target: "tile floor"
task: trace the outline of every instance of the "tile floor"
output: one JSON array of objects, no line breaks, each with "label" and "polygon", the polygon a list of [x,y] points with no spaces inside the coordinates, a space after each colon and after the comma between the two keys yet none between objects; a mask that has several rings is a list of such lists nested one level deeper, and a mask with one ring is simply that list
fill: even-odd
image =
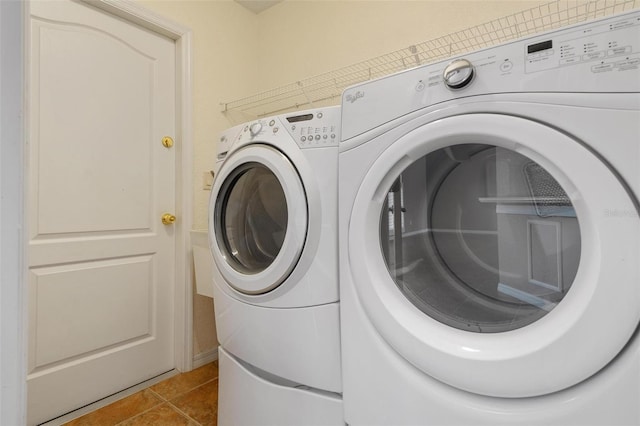
[{"label": "tile floor", "polygon": [[113,403],[69,422],[64,426],[121,426],[166,425],[213,426],[217,425],[218,369],[218,362],[214,361],[190,372],[179,374]]}]

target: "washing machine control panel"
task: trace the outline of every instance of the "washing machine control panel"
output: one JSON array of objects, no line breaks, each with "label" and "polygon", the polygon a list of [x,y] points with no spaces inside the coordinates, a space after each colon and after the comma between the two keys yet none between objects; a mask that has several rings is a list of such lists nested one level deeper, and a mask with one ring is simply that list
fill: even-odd
[{"label": "washing machine control panel", "polygon": [[490,94],[535,92],[594,93],[629,93],[640,92],[640,9],[629,13],[565,28],[466,54],[464,56],[426,65],[351,87],[344,91],[342,101],[342,141],[347,140],[390,121],[426,107],[457,99]]},{"label": "washing machine control panel", "polygon": [[300,148],[313,148],[337,146],[340,139],[340,111],[339,107],[330,107],[316,110],[312,110],[299,113],[292,113],[281,116],[281,120],[285,125],[287,130],[294,139]]},{"label": "washing machine control panel", "polygon": [[237,146],[260,141],[277,145],[282,144],[285,138],[292,137],[296,144],[302,149],[310,148],[337,147],[340,139],[340,107],[334,106],[292,113],[257,120],[244,124],[238,134],[231,140],[231,144]]}]

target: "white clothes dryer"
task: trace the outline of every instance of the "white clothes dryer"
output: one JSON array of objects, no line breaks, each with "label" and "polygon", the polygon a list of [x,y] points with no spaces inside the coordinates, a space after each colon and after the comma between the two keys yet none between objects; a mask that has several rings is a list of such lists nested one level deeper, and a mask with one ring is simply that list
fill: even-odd
[{"label": "white clothes dryer", "polygon": [[[313,422],[307,409],[311,400],[325,407],[328,401],[333,403],[334,410],[315,410],[325,416],[314,419],[317,424],[342,424],[337,237],[337,165],[340,107],[330,107],[261,119],[223,133],[209,207],[209,241],[214,260],[214,299],[217,333],[222,350],[220,384],[220,419],[229,424],[239,424],[260,417],[260,404],[252,404],[252,417],[246,418],[246,404],[240,411],[237,399],[238,383],[252,381],[256,387],[255,396],[269,390],[285,399],[288,392],[283,389],[283,383],[311,397],[294,412]],[[260,386],[264,381],[278,383],[278,386]]]},{"label": "white clothes dryer", "polygon": [[454,60],[431,64],[347,89],[343,94],[339,201],[341,313],[345,421],[351,425],[435,425],[640,424],[640,202],[640,12],[635,12],[571,27],[469,54]]}]

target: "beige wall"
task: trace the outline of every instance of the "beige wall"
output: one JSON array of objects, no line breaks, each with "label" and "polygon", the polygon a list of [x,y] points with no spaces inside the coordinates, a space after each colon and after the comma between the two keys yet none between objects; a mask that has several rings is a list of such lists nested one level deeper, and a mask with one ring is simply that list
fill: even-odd
[{"label": "beige wall", "polygon": [[[190,28],[193,32],[193,112],[194,158],[193,162],[194,196],[194,229],[206,228],[209,191],[202,191],[202,174],[212,168],[215,155],[215,147],[219,133],[238,119],[221,113],[219,104],[355,63],[545,3],[540,1],[508,1],[446,0],[405,1],[317,0],[313,1],[285,0],[257,16],[230,0],[163,1],[155,0],[138,0],[142,5],[159,14]],[[212,300],[196,295],[194,301],[194,354],[206,353],[216,347]]]},{"label": "beige wall", "polygon": [[377,1],[343,0],[338,1],[326,0],[306,1],[286,0],[258,15],[258,55],[261,66],[259,79],[263,90],[347,66],[482,23],[544,4],[549,1],[535,1],[513,0],[508,1],[450,0],[397,0]]}]

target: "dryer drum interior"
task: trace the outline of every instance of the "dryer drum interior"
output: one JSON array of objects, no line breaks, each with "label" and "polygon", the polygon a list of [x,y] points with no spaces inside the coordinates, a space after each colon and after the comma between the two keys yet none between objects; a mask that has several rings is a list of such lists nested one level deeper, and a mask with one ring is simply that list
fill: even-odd
[{"label": "dryer drum interior", "polygon": [[247,274],[259,273],[271,265],[282,247],[287,230],[288,212],[285,193],[278,179],[270,169],[257,162],[250,162],[242,165],[228,176],[221,189],[221,195],[218,199],[216,209],[217,242],[222,252],[226,254],[229,264],[238,271]]},{"label": "dryer drum interior", "polygon": [[402,293],[421,311],[439,321],[455,328],[475,332],[503,332],[520,328],[534,322],[552,310],[569,291],[578,270],[581,248],[581,240],[579,222],[569,197],[556,180],[541,166],[527,157],[508,149],[485,144],[460,144],[431,152],[414,162],[402,172],[390,189],[382,208],[380,222],[380,241],[387,269]]}]

